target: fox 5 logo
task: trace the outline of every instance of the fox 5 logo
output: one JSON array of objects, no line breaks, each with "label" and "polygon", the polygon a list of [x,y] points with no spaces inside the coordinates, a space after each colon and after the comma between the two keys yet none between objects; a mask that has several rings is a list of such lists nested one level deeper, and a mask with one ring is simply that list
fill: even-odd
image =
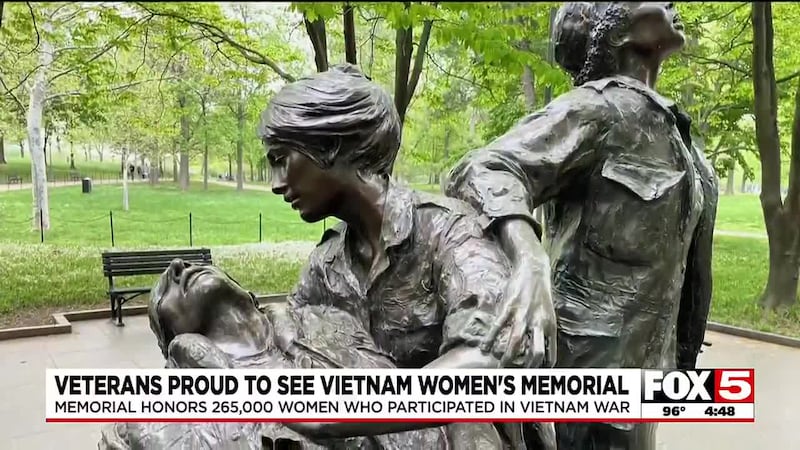
[{"label": "fox 5 logo", "polygon": [[644,370],[642,382],[642,401],[649,403],[752,403],[754,399],[754,369],[700,369],[698,370]]}]

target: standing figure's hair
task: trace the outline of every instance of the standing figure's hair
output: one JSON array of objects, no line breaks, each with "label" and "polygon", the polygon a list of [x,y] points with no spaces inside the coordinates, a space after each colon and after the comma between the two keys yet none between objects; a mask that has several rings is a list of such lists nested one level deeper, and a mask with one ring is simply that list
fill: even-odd
[{"label": "standing figure's hair", "polygon": [[570,2],[564,4],[557,13],[553,29],[554,54],[556,62],[572,76],[575,85],[579,86],[587,82],[613,75],[619,70],[618,52],[621,45],[620,35],[627,31],[630,24],[630,9],[622,2]]}]

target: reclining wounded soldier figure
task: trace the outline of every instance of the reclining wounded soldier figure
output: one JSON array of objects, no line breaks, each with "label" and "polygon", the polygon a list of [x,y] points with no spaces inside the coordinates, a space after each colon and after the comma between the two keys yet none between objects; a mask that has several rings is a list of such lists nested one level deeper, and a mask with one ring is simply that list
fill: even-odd
[{"label": "reclining wounded soldier figure", "polygon": [[[359,322],[349,314],[331,306],[313,305],[288,312],[282,306],[266,305],[266,314],[260,311],[250,293],[215,266],[194,265],[176,259],[161,276],[152,293],[149,309],[150,324],[169,368],[395,368],[391,359],[377,348]],[[277,423],[163,423],[119,423],[104,427],[99,449],[167,448],[306,449],[381,449],[444,448],[447,438],[443,429],[430,429],[370,437],[314,442]],[[475,449],[482,448],[487,439],[495,438],[490,424],[471,425],[470,439],[478,440]],[[275,342],[282,335],[292,336],[295,353],[290,357],[280,350]],[[483,430],[484,437],[477,434],[476,430]]]}]

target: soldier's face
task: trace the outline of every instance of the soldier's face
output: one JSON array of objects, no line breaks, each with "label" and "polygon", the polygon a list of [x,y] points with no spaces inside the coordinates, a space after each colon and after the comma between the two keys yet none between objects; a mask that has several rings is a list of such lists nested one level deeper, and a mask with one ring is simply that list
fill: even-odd
[{"label": "soldier's face", "polygon": [[192,264],[176,258],[163,273],[153,291],[157,317],[165,337],[165,347],[175,336],[185,333],[204,333],[214,319],[213,314],[220,312],[213,306],[222,304],[229,305],[252,305],[251,295],[217,267],[212,266]]},{"label": "soldier's face", "polygon": [[630,26],[626,38],[627,42],[638,51],[647,53],[663,59],[670,54],[682,48],[685,43],[685,36],[682,23],[673,3],[661,2],[626,2],[630,12]]},{"label": "soldier's face", "polygon": [[302,153],[293,149],[285,147],[271,147],[267,155],[271,167],[272,179],[272,192],[283,197],[284,201],[291,204],[292,208],[298,211],[302,219],[307,222],[316,222],[334,214],[340,201],[342,180],[333,169],[322,169],[312,160]]}]

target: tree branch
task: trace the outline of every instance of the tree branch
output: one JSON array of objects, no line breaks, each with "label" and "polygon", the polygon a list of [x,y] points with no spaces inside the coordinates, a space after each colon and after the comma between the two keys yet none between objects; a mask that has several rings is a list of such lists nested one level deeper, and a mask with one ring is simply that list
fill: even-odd
[{"label": "tree branch", "polygon": [[752,75],[748,71],[742,68],[736,66],[732,63],[729,62],[703,56],[689,53],[687,53],[686,56],[692,58],[712,64],[716,64],[724,66],[729,68],[735,71],[743,74],[748,76]]},{"label": "tree branch", "polygon": [[119,41],[127,37],[131,29],[141,23],[151,20],[153,15],[150,16],[144,17],[137,20],[131,24],[117,36],[111,39],[94,55],[87,60],[56,74],[48,80],[48,84],[52,84],[58,78],[69,74],[75,71],[83,68],[87,65],[90,64],[108,52],[116,46]]},{"label": "tree branch", "polygon": [[36,44],[28,53],[22,56],[27,56],[35,52],[39,48],[41,39],[40,33],[37,25],[36,20],[35,14],[31,5],[30,2],[25,2],[27,6],[32,20],[32,24],[36,33]]},{"label": "tree branch", "polygon": [[476,81],[457,74],[455,74],[442,67],[428,51],[426,53],[431,63],[440,71],[444,74],[450,77],[469,83],[473,86],[480,88],[486,91],[492,99],[493,101],[497,100],[494,95],[491,87],[482,84]]},{"label": "tree branch", "polygon": [[403,29],[399,27],[396,31],[395,70],[395,76],[394,99],[396,108],[400,117],[401,125],[404,121],[405,115],[410,98],[407,91],[410,72],[411,61],[411,57],[413,50],[413,27]]},{"label": "tree branch", "polygon": [[776,81],[777,84],[781,84],[792,80],[798,77],[800,77],[800,71],[797,71],[797,72],[781,78]]},{"label": "tree branch", "polygon": [[210,35],[223,41],[234,48],[246,59],[254,63],[268,66],[283,79],[289,82],[295,81],[295,77],[285,72],[270,58],[258,51],[243,45],[237,42],[221,29],[214,25],[202,21],[190,19],[182,16],[176,13],[159,11],[155,11],[138,2],[133,3],[154,16],[166,17],[174,19],[200,29]]},{"label": "tree branch", "polygon": [[786,205],[792,215],[796,218],[800,211],[800,84],[799,82],[795,97],[795,107],[792,130],[789,182],[789,188],[786,200]]},{"label": "tree branch", "polygon": [[432,19],[424,21],[423,29],[417,49],[414,62],[406,92],[408,96],[408,99],[406,103],[410,103],[410,101],[413,96],[423,68],[427,47],[429,40],[433,23]]},{"label": "tree branch", "polygon": [[12,90],[9,90],[4,80],[0,76],[0,83],[7,92],[3,95],[10,95],[20,110],[20,111],[24,112],[25,111],[25,107],[24,106],[21,102],[16,96]]},{"label": "tree branch", "polygon": [[10,94],[13,95],[13,92],[23,85],[29,78],[33,74],[43,65],[39,64],[31,70],[27,72],[23,79],[19,81],[17,85],[10,89],[3,83],[3,87],[7,90],[2,95],[6,95]]},{"label": "tree branch", "polygon": [[[113,92],[126,89],[133,86],[146,83],[158,81],[176,79],[176,77],[170,77],[166,78],[162,78],[145,80],[136,81],[114,86],[97,89],[100,91]],[[46,97],[45,102],[49,102],[57,100],[65,97],[86,95],[86,91],[76,90],[67,92],[55,94]]]},{"label": "tree branch", "polygon": [[715,150],[711,152],[706,154],[707,158],[712,158],[719,155],[726,154],[732,155],[742,150],[746,150],[748,148],[745,146],[741,146],[727,147],[723,149],[719,148],[723,146],[721,140],[717,147]]},{"label": "tree branch", "polygon": [[713,16],[706,20],[693,22],[693,27],[696,27],[700,25],[711,23],[718,21],[727,17],[731,15],[738,10],[748,5],[748,1],[740,4],[731,10],[718,16]]}]

